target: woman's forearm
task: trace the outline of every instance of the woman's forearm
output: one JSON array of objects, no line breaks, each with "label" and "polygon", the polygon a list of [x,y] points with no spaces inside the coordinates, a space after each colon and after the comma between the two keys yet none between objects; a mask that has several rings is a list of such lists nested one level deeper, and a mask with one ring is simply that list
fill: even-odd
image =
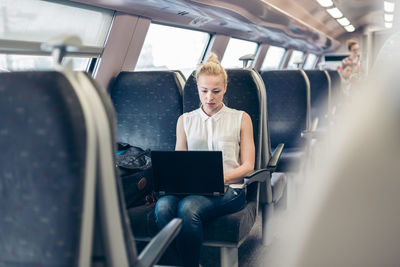
[{"label": "woman's forearm", "polygon": [[235,169],[224,174],[224,183],[226,184],[239,183],[243,181],[243,177],[245,176],[254,169],[254,168],[249,165],[251,164],[242,164],[242,165],[236,168]]}]

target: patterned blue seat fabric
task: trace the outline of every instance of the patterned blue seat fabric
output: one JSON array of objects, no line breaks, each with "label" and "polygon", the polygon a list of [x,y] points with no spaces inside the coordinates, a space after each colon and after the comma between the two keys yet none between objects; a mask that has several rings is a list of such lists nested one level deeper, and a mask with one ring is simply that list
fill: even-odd
[{"label": "patterned blue seat fabric", "polygon": [[176,74],[172,71],[149,71],[147,72],[121,72],[116,79],[110,91],[112,101],[114,105],[117,116],[117,138],[118,142],[128,143],[132,145],[147,149],[158,150],[174,150],[175,145],[176,127],[177,118],[182,114],[182,108],[181,89],[176,79]]},{"label": "patterned blue seat fabric", "polygon": [[86,126],[80,105],[69,83],[62,74],[55,72],[19,72],[17,73],[0,73],[0,112],[2,116],[0,123],[0,146],[2,150],[0,157],[0,266],[76,266],[77,262],[80,238],[85,165],[86,137]]},{"label": "patterned blue seat fabric", "polygon": [[319,120],[318,126],[326,126],[328,122],[327,118],[328,112],[328,106],[329,88],[328,79],[324,71],[317,70],[307,70],[306,73],[309,79],[310,83],[310,87],[311,117],[312,121],[316,118],[320,119]]},{"label": "patterned blue seat fabric", "polygon": [[303,155],[303,143],[301,139],[301,132],[306,129],[307,107],[307,92],[304,78],[298,70],[285,70],[283,71],[265,71],[261,73],[262,78],[264,81],[267,93],[267,101],[268,123],[271,143],[271,147],[275,148],[280,142],[285,144],[277,169],[277,171],[297,171],[299,161]]}]

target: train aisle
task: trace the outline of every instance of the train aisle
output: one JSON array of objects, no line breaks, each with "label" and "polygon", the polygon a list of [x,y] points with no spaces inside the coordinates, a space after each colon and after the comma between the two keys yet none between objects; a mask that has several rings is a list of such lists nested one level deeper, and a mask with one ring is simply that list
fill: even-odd
[{"label": "train aisle", "polygon": [[[239,267],[287,267],[278,261],[277,257],[273,257],[278,251],[282,251],[280,245],[284,243],[281,242],[283,233],[275,232],[273,242],[269,245],[262,245],[261,220],[261,216],[258,216],[257,220],[251,231],[250,235],[246,240],[239,248]],[[204,247],[202,251],[201,261],[202,267],[215,267],[219,266],[219,252],[218,248],[208,247]],[[280,216],[275,216],[274,221],[275,226],[279,225],[284,218]]]}]

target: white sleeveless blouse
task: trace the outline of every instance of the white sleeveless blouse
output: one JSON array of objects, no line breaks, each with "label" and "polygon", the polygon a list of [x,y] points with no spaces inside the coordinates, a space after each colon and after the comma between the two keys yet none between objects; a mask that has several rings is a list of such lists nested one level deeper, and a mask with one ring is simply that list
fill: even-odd
[{"label": "white sleeveless blouse", "polygon": [[188,113],[183,114],[184,129],[186,134],[188,150],[198,150],[221,151],[223,152],[223,166],[224,174],[241,165],[240,164],[240,130],[243,111],[241,111],[229,108],[224,105],[216,114],[215,114],[210,117],[200,108]]}]

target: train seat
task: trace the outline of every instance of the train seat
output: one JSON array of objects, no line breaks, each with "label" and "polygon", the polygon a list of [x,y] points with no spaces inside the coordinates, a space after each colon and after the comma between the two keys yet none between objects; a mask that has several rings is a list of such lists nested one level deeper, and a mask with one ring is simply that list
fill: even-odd
[{"label": "train seat", "polygon": [[[84,187],[87,180],[94,180],[94,174],[88,177],[85,171],[90,167],[86,162],[86,152],[90,150],[85,120],[80,103],[71,86],[62,74],[55,72],[10,72],[0,74],[0,110],[3,117],[0,123],[0,145],[3,151],[0,156],[0,210],[2,217],[0,224],[1,239],[0,244],[0,266],[72,266],[87,256],[77,253],[83,249],[80,245],[85,235],[81,235],[83,223],[90,215],[90,206],[84,204],[84,193],[89,189]],[[94,183],[86,185],[94,187]]]},{"label": "train seat", "polygon": [[[271,188],[270,175],[271,173],[268,171],[260,174],[261,183],[252,183],[247,186],[247,203],[244,209],[238,212],[217,218],[212,221],[205,224],[204,235],[204,244],[207,245],[221,247],[221,261],[223,266],[233,266],[236,262],[224,262],[225,259],[233,260],[235,254],[237,258],[237,249],[245,239],[253,226],[258,213],[260,186],[266,201],[260,205],[271,203],[273,199],[279,200],[283,193],[284,187]],[[263,138],[263,130],[266,124],[262,93],[263,83],[258,74],[254,70],[248,69],[228,69],[228,88],[224,97],[226,106],[233,108],[246,111],[252,119],[256,152],[256,162],[255,170],[265,171],[267,167],[267,163],[271,155],[271,151],[263,151],[263,148],[269,145],[262,142],[268,142],[268,139]],[[184,89],[183,106],[184,112],[189,112],[198,108],[200,104],[196,82],[192,74],[187,81]],[[285,184],[286,178],[284,174],[276,175],[275,183],[280,185]]]},{"label": "train seat", "polygon": [[176,125],[177,120],[182,113],[182,92],[183,86],[178,77],[179,74],[174,71],[144,71],[142,72],[121,72],[112,85],[110,90],[111,98],[115,108],[117,119],[117,138],[118,142],[127,143],[131,145],[147,149],[158,150],[174,150],[175,147]]},{"label": "train seat", "polygon": [[277,169],[277,171],[286,171],[295,172],[299,170],[301,161],[305,155],[305,143],[301,136],[303,131],[307,130],[309,126],[307,122],[309,114],[308,107],[308,95],[307,86],[304,78],[300,71],[294,70],[288,70],[282,71],[267,71],[261,72],[261,76],[265,84],[267,95],[267,104],[268,122],[271,146],[273,148],[277,147],[280,142],[285,144]]},{"label": "train seat", "polygon": [[318,126],[320,129],[326,127],[329,123],[329,115],[330,92],[329,83],[327,75],[324,71],[316,70],[306,70],[305,72],[310,82],[310,93],[311,115],[311,119],[314,120],[318,117]]},{"label": "train seat", "polygon": [[331,112],[335,112],[335,109],[340,105],[341,93],[341,88],[342,84],[340,74],[335,70],[327,70],[331,80],[331,103],[332,108]]},{"label": "train seat", "polygon": [[[183,110],[182,99],[182,93],[183,85],[180,73],[175,71],[142,71],[138,72],[121,72],[113,83],[110,88],[110,93],[113,105],[114,105],[117,119],[117,142],[127,143],[145,149],[162,150],[174,150],[176,139],[176,123]],[[154,212],[154,204],[149,205],[144,205],[128,209],[131,227],[136,240],[149,241],[158,231],[155,221]]]}]

